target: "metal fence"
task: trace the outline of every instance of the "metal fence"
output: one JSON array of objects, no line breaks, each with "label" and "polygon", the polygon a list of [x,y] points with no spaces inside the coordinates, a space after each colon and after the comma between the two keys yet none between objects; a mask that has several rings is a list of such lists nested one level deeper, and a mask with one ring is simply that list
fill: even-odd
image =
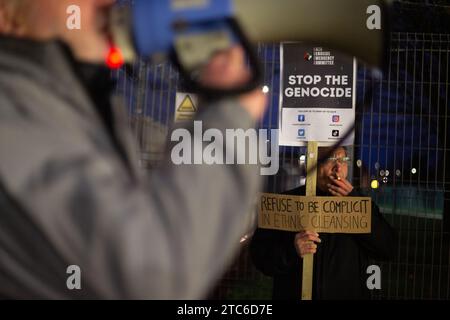
[{"label": "metal fence", "polygon": [[[450,183],[448,162],[449,156],[448,94],[449,88],[449,48],[450,38],[448,34],[391,33],[389,65],[381,76],[363,65],[358,65],[356,123],[355,132],[356,140],[351,152],[353,156],[353,184],[367,191],[374,199],[387,219],[399,232],[399,246],[395,259],[389,262],[375,261],[382,269],[382,290],[373,292],[373,299],[450,299],[449,241],[450,235],[449,187]],[[162,154],[175,111],[175,93],[183,90],[178,73],[169,63],[154,65],[140,60],[132,68],[119,70],[114,74],[117,79],[117,92],[124,96],[130,117],[130,124],[133,128],[140,146],[142,167],[152,169],[162,158]],[[211,294],[212,298],[231,299],[235,298],[254,299],[271,298],[271,279],[263,276],[253,267],[249,258],[246,240],[238,257],[217,287]],[[258,45],[258,54],[264,65],[265,84],[269,87],[270,106],[260,126],[264,128],[278,128],[280,61],[278,44]],[[300,185],[304,179],[299,166],[300,157],[305,153],[305,148],[281,147],[280,152],[280,173],[268,179],[265,187],[267,191],[282,191]],[[371,190],[370,182],[377,179],[381,187]]]}]

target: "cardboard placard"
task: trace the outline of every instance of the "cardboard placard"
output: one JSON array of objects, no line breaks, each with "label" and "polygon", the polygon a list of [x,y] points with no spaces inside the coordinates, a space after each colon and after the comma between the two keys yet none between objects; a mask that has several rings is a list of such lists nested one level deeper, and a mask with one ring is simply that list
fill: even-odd
[{"label": "cardboard placard", "polygon": [[371,197],[314,197],[285,195],[266,193],[262,193],[259,204],[258,226],[261,228],[298,232],[308,230],[313,230],[319,233],[350,233],[354,234],[367,233],[371,232]]}]

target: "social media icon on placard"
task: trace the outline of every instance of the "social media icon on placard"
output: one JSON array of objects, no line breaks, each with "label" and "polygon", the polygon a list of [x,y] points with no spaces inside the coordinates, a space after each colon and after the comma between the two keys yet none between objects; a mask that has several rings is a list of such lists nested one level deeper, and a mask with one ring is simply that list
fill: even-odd
[{"label": "social media icon on placard", "polygon": [[298,115],[298,122],[304,122],[305,120],[305,115]]},{"label": "social media icon on placard", "polygon": [[332,118],[332,122],[334,123],[338,123],[340,120],[340,116],[338,115],[333,115]]},{"label": "social media icon on placard", "polygon": [[304,60],[306,61],[310,61],[314,58],[313,57],[309,52],[305,52],[304,55]]},{"label": "social media icon on placard", "polygon": [[339,130],[332,130],[332,137],[339,137]]},{"label": "social media icon on placard", "polygon": [[299,129],[298,132],[298,136],[300,137],[304,137],[305,135],[305,129]]}]

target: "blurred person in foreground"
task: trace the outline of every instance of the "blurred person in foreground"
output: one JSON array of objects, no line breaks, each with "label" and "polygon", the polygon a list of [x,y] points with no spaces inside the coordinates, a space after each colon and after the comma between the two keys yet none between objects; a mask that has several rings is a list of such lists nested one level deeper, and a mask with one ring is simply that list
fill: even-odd
[{"label": "blurred person in foreground", "polygon": [[[125,109],[116,107],[110,98],[112,90],[108,69],[103,66],[109,47],[109,35],[106,27],[107,14],[114,2],[109,0],[0,0],[0,298],[33,298],[56,299],[64,298],[103,299],[180,299],[202,298],[221,275],[238,248],[239,238],[244,233],[242,221],[250,213],[254,198],[260,186],[259,167],[250,165],[173,165],[169,157],[162,167],[148,175],[138,168],[137,149],[126,120]],[[205,129],[212,128],[220,130],[253,127],[263,114],[266,106],[266,98],[259,89],[235,98],[219,100],[204,107],[197,117]],[[229,88],[247,81],[249,74],[245,67],[243,49],[234,47],[217,55],[204,70],[203,81],[218,88]],[[66,29],[67,9],[71,4],[81,7],[81,30]],[[69,275],[65,272],[70,264],[81,268],[81,290],[69,290],[66,284]]]},{"label": "blurred person in foreground", "polygon": [[[397,244],[397,235],[395,231],[382,216],[377,205],[372,200],[372,207],[371,234],[320,234],[309,231],[299,233],[265,229],[257,229],[251,241],[250,252],[253,261],[258,270],[268,276],[273,277],[273,299],[292,300],[301,300],[303,257],[307,254],[314,254],[313,273],[313,285],[312,300],[327,300],[342,299],[353,300],[370,298],[370,292],[366,284],[369,275],[366,271],[371,259],[390,259],[395,255]],[[318,166],[316,196],[364,196],[356,190],[348,180],[348,165],[350,160],[344,147],[338,147],[327,159]],[[304,196],[306,192],[306,187],[302,186],[286,192],[283,194]],[[319,148],[319,160],[327,156],[332,150],[327,147]]]}]

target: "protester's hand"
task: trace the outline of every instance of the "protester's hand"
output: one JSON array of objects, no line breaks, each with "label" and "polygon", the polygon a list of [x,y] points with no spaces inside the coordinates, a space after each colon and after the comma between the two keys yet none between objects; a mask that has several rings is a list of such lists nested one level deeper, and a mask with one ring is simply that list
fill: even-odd
[{"label": "protester's hand", "polygon": [[295,248],[296,250],[298,255],[303,258],[305,254],[312,254],[316,253],[317,247],[316,243],[314,242],[320,243],[321,241],[318,233],[310,231],[305,231],[296,234],[294,242]]},{"label": "protester's hand", "polygon": [[332,182],[332,183],[327,184],[328,190],[332,195],[337,196],[346,196],[352,192],[353,188],[353,187],[350,182],[346,179],[342,177],[337,178],[333,176],[329,177]]},{"label": "protester's hand", "polygon": [[[248,82],[251,76],[250,72],[247,68],[245,62],[245,55],[243,50],[240,46],[236,46],[220,52],[214,55],[214,56],[204,68],[202,71],[200,79],[200,83],[206,86],[222,89],[230,89],[241,86]],[[238,99],[243,108],[248,111],[251,116],[254,120],[259,120],[263,115],[267,105],[267,98],[261,89],[257,89],[252,92],[240,95]]]}]

